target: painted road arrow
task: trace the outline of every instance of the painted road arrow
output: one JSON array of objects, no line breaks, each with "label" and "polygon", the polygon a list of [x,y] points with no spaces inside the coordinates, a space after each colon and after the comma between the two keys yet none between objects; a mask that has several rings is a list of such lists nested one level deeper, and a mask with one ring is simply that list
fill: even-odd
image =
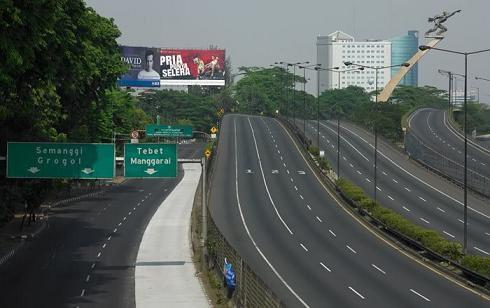
[{"label": "painted road arrow", "polygon": [[26,170],[28,170],[28,171],[34,174],[40,171],[41,170],[36,167],[32,167]]},{"label": "painted road arrow", "polygon": [[81,170],[83,171],[82,172],[88,175],[89,174],[93,173],[94,172],[96,171],[90,168],[85,168]]},{"label": "painted road arrow", "polygon": [[158,172],[158,171],[153,168],[148,168],[148,169],[144,171],[146,173],[150,175],[151,175]]}]

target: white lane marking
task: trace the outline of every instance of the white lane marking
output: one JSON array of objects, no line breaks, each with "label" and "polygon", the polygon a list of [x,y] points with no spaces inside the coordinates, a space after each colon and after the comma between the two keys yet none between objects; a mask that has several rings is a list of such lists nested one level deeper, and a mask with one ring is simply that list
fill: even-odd
[{"label": "white lane marking", "polygon": [[382,171],[382,174],[386,176],[388,174],[386,172]]},{"label": "white lane marking", "polygon": [[343,160],[346,161],[347,160],[345,156],[343,156]]},{"label": "white lane marking", "polygon": [[102,246],[103,250],[105,248],[107,244],[105,242],[104,245]]},{"label": "white lane marking", "polygon": [[278,154],[281,154],[279,150],[277,150]]},{"label": "white lane marking", "polygon": [[81,295],[79,296],[83,297],[85,294],[85,289],[82,289]]},{"label": "white lane marking", "polygon": [[294,186],[295,190],[298,191],[298,190],[297,186]]},{"label": "white lane marking", "polygon": [[272,174],[277,174],[280,172],[276,169],[273,169],[272,172]]},{"label": "white lane marking", "polygon": [[297,171],[299,175],[305,175],[306,173],[306,172],[302,170],[299,170]]},{"label": "white lane marking", "polygon": [[286,167],[286,163],[283,163],[283,166]]},{"label": "white lane marking", "polygon": [[290,178],[290,181],[293,182],[294,182],[293,178]]},{"label": "white lane marking", "polygon": [[365,180],[370,183],[371,183],[371,180],[367,178]]},{"label": "white lane marking", "polygon": [[287,170],[287,174],[290,174],[289,170]]},{"label": "white lane marking", "polygon": [[91,266],[91,269],[94,269],[96,264],[94,262]]},{"label": "white lane marking", "polygon": [[412,289],[410,289],[410,291],[422,298],[427,301],[430,302],[430,299],[429,299],[416,291]]},{"label": "white lane marking", "polygon": [[111,240],[111,236],[110,235],[107,239],[109,242]]},{"label": "white lane marking", "polygon": [[123,218],[124,222],[127,218],[127,216],[124,216]]},{"label": "white lane marking", "polygon": [[[293,235],[293,233],[280,214],[274,202],[270,193],[264,173],[262,165],[262,163],[258,149],[258,147],[255,136],[254,130],[251,124],[250,118],[247,118],[252,134],[256,151],[257,156],[262,176],[263,182],[267,192],[270,201],[276,213],[276,214],[282,223],[291,235]],[[295,186],[295,187],[297,191],[297,187]]]},{"label": "white lane marking", "polygon": [[[355,147],[351,144],[348,140],[341,136],[341,140],[342,139],[358,153],[362,157],[367,161],[369,162],[369,159],[365,156]],[[325,127],[335,133],[337,133],[334,130],[322,123],[320,124]]]},{"label": "white lane marking", "polygon": [[363,174],[358,170],[355,171],[360,175]]},{"label": "white lane marking", "polygon": [[140,206],[141,204],[142,203],[138,203],[137,206]]},{"label": "white lane marking", "polygon": [[320,261],[320,265],[324,268],[329,272],[332,272],[326,265],[321,262]]},{"label": "white lane marking", "polygon": [[133,210],[136,210],[136,207],[134,207]]},{"label": "white lane marking", "polygon": [[101,252],[99,252],[97,256],[98,259],[101,255]]},{"label": "white lane marking", "polygon": [[406,208],[408,207],[403,206],[403,210],[404,209],[409,212],[410,212],[410,209]]},{"label": "white lane marking", "polygon": [[428,224],[430,224],[430,222],[423,218],[419,218],[419,219]]},{"label": "white lane marking", "polygon": [[394,198],[389,195],[388,194],[388,198],[392,200],[393,202],[394,200]]},{"label": "white lane marking", "polygon": [[398,183],[398,181],[394,179],[393,180],[392,178],[393,182]]},{"label": "white lane marking", "polygon": [[308,252],[308,249],[301,243],[300,242],[301,247],[307,252]]},{"label": "white lane marking", "polygon": [[473,158],[472,161],[476,162],[476,159]]},{"label": "white lane marking", "polygon": [[119,224],[118,222],[118,226],[121,226],[122,225],[121,221]]},{"label": "white lane marking", "polygon": [[381,188],[380,189],[377,185],[376,188],[378,191],[382,191]]},{"label": "white lane marking", "polygon": [[444,213],[446,213],[446,211],[438,207],[437,208],[438,210]]},{"label": "white lane marking", "polygon": [[359,296],[360,298],[364,299],[366,298],[350,286],[348,288],[353,292]]},{"label": "white lane marking", "polygon": [[411,190],[409,188],[405,187],[403,188],[409,192],[411,192]]},{"label": "white lane marking", "polygon": [[316,217],[316,218],[321,224],[322,220],[317,216]]},{"label": "white lane marking", "polygon": [[490,233],[486,232],[484,233],[488,236],[490,236]]},{"label": "white lane marking", "polygon": [[283,160],[283,158],[284,157],[280,156],[280,159]]},{"label": "white lane marking", "polygon": [[[386,155],[380,151],[378,149],[378,153],[391,163],[407,174],[423,184],[446,197],[462,206],[464,205],[463,202],[462,202],[458,200],[438,189],[416,176],[412,174],[402,167],[396,163]],[[341,126],[343,129],[349,132],[355,136],[359,138],[369,145],[370,147],[374,148],[374,146],[370,144],[363,138],[351,130],[343,126]],[[490,219],[490,216],[483,213],[471,207],[467,207],[471,210],[483,216],[488,219]],[[457,151],[460,153],[461,155],[461,151]],[[397,182],[396,181],[394,180],[396,184]]]},{"label": "white lane marking", "polygon": [[455,238],[455,236],[445,231],[443,231],[443,233],[451,237],[451,238]]},{"label": "white lane marking", "polygon": [[329,231],[335,238],[336,236],[336,235],[333,231],[329,229]]},{"label": "white lane marking", "polygon": [[484,166],[486,166],[486,164],[482,162],[480,164]]},{"label": "white lane marking", "polygon": [[349,165],[352,169],[354,166],[350,163],[349,164]]},{"label": "white lane marking", "polygon": [[265,256],[256,243],[252,237],[245,221],[243,213],[240,202],[238,190],[238,172],[237,167],[238,169],[237,156],[237,144],[236,125],[235,118],[234,120],[235,145],[235,188],[238,208],[240,213],[241,220],[244,227],[248,236],[255,248],[264,260],[274,273],[279,279],[287,288],[305,307],[310,307],[306,303],[289,285],[282,277],[277,271],[274,267]]},{"label": "white lane marking", "polygon": [[116,228],[112,231],[115,233],[116,233],[118,229]]},{"label": "white lane marking", "polygon": [[304,199],[304,198],[301,194],[300,197],[303,201]]},{"label": "white lane marking", "polygon": [[464,223],[464,221],[460,219],[458,219],[459,222]]},{"label": "white lane marking", "polygon": [[88,282],[90,279],[90,275],[87,275],[86,280],[84,281]]},{"label": "white lane marking", "polygon": [[490,253],[487,252],[475,246],[473,248],[487,255],[490,255]]},{"label": "white lane marking", "polygon": [[357,252],[348,245],[346,245],[347,248],[354,253],[357,254]]},{"label": "white lane marking", "polygon": [[382,273],[386,275],[386,272],[384,271],[380,268],[374,264],[371,264],[373,267]]},{"label": "white lane marking", "polygon": [[311,212],[312,209],[310,205],[307,205],[307,207]]},{"label": "white lane marking", "polygon": [[418,198],[423,201],[425,202],[427,201],[423,198],[419,196]]}]

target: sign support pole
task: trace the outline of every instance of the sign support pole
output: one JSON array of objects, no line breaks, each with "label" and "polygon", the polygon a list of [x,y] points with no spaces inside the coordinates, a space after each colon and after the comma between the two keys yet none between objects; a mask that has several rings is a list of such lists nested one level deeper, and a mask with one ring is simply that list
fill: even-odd
[{"label": "sign support pole", "polygon": [[204,156],[201,161],[202,171],[202,262],[202,270],[204,273],[207,269],[206,255],[207,229],[207,217],[206,194],[206,159]]}]

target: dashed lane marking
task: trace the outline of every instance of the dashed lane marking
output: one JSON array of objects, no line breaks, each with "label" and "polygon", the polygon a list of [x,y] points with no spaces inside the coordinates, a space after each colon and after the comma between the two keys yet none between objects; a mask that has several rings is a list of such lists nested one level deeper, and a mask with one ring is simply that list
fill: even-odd
[{"label": "dashed lane marking", "polygon": [[307,252],[308,252],[308,249],[301,243],[300,242],[301,247]]},{"label": "dashed lane marking", "polygon": [[384,271],[380,268],[374,264],[371,264],[373,267],[382,273],[386,275],[386,272]]},{"label": "dashed lane marking", "polygon": [[355,254],[357,254],[357,252],[348,245],[345,246],[349,249],[349,250]]},{"label": "dashed lane marking", "polygon": [[326,265],[321,262],[320,261],[320,265],[329,272],[332,272]]},{"label": "dashed lane marking", "polygon": [[336,236],[336,235],[333,231],[329,229],[329,231],[335,238]]},{"label": "dashed lane marking", "polygon": [[443,231],[443,233],[451,237],[451,238],[455,238],[455,236],[445,231]]},{"label": "dashed lane marking", "polygon": [[348,288],[353,292],[361,298],[364,299],[366,298],[350,286]]},{"label": "dashed lane marking", "polygon": [[423,218],[419,218],[419,219],[428,224],[430,224],[430,222]]},{"label": "dashed lane marking", "polygon": [[487,255],[490,255],[490,253],[475,246],[473,248]]},{"label": "dashed lane marking", "polygon": [[321,224],[322,220],[317,216],[316,217],[316,218]]},{"label": "dashed lane marking", "polygon": [[430,302],[430,299],[429,299],[416,291],[412,289],[410,289],[411,292],[417,295],[427,301]]},{"label": "dashed lane marking", "polygon": [[410,212],[410,209],[406,208],[408,207],[403,206],[402,208],[404,209],[408,212]]}]

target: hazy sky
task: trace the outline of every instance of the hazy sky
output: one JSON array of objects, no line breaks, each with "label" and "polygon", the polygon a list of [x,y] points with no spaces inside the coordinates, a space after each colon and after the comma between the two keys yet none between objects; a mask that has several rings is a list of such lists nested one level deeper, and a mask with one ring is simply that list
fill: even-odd
[{"label": "hazy sky", "polygon": [[[207,48],[210,44],[226,49],[227,56],[231,56],[234,72],[238,66],[267,66],[277,61],[299,62],[304,61],[316,62],[316,38],[319,34],[326,35],[337,30],[341,30],[354,36],[356,40],[371,39],[386,39],[405,34],[409,30],[420,30],[420,43],[424,44],[423,33],[430,27],[426,19],[445,10],[450,11],[462,9],[461,13],[456,15],[446,23],[449,30],[438,47],[463,51],[470,51],[490,48],[490,0],[344,0],[340,1],[324,0],[148,0],[86,0],[87,4],[103,16],[112,17],[122,33],[118,43],[133,46],[189,48]],[[447,78],[436,73],[438,68],[464,74],[464,57],[431,51],[419,63],[419,85],[429,84],[447,89]],[[490,101],[490,82],[474,80],[475,75],[490,79],[490,52],[469,57],[469,87],[480,87],[481,101]],[[308,85],[309,91],[316,92],[316,83],[313,74]]]}]

